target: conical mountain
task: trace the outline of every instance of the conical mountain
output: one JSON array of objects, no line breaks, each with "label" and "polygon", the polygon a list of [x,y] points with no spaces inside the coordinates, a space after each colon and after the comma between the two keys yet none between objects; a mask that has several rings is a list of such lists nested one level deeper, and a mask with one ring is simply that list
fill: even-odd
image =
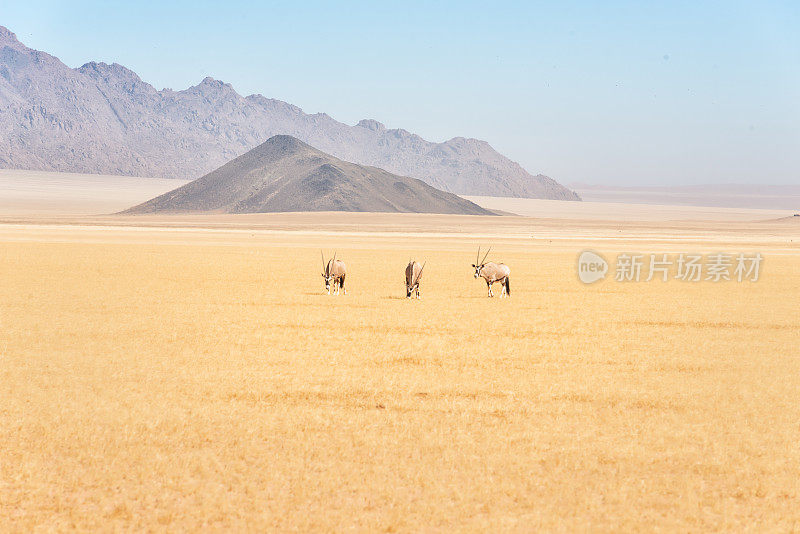
[{"label": "conical mountain", "polygon": [[255,148],[206,175],[179,188],[125,211],[131,214],[203,211],[204,212],[243,213],[305,211],[344,211],[434,213],[488,215],[492,213],[456,195],[439,190],[417,179],[395,175],[381,169],[343,161],[314,148],[291,136],[276,135]]}]

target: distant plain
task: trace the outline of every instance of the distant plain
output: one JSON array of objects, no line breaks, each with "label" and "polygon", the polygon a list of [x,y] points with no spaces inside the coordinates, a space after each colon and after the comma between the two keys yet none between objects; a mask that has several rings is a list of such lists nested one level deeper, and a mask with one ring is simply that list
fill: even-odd
[{"label": "distant plain", "polygon": [[775,209],[786,209],[800,211],[800,185],[733,184],[665,186],[592,186],[578,184],[573,187],[585,201],[666,205],[697,206],[709,206],[735,208]]}]

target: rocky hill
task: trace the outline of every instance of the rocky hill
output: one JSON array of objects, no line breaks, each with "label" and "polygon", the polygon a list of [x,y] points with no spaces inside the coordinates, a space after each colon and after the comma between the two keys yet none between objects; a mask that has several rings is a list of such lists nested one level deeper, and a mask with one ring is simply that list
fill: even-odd
[{"label": "rocky hill", "polygon": [[439,190],[417,179],[397,176],[380,169],[346,162],[318,150],[291,136],[278,135],[199,179],[128,210],[128,214],[189,212],[193,211],[235,213],[279,212],[294,211],[350,211],[436,213],[490,215],[490,212],[456,195]]},{"label": "rocky hill", "polygon": [[157,90],[122,65],[91,62],[73,70],[49,54],[26,47],[8,30],[0,25],[0,168],[11,168],[195,179],[277,134],[289,134],[344,160],[378,167],[400,175],[416,177],[442,190],[463,194],[579,200],[577,195],[546,176],[529,174],[521,166],[498,153],[485,141],[457,137],[442,143],[429,142],[403,129],[388,129],[375,120],[363,120],[351,127],[323,114],[307,114],[291,104],[257,95],[241,96],[228,84],[209,78],[183,91]]}]

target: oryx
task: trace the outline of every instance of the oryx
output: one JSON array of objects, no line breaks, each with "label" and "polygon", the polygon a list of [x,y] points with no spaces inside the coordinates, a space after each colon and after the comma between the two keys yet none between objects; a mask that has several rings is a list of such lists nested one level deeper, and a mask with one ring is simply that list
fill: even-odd
[{"label": "oryx", "polygon": [[471,265],[475,269],[474,278],[483,277],[487,283],[488,293],[488,297],[493,297],[492,284],[499,282],[502,286],[501,297],[510,295],[510,281],[509,283],[510,268],[506,265],[502,263],[493,263],[495,262],[484,263],[491,249],[491,246],[481,261],[478,261],[480,254],[480,246],[476,258],[476,263]]},{"label": "oryx", "polygon": [[344,290],[344,294],[347,294],[345,286],[346,267],[344,262],[336,259],[336,254],[326,263],[324,258],[324,254],[321,250],[322,260],[322,277],[324,278],[327,294],[330,294],[332,282],[334,289],[334,294],[338,295],[340,289]]},{"label": "oryx", "polygon": [[421,299],[420,292],[420,283],[422,274],[425,264],[421,265],[417,262],[410,259],[405,271],[405,279],[407,295],[407,298],[411,298],[415,294],[417,299]]}]

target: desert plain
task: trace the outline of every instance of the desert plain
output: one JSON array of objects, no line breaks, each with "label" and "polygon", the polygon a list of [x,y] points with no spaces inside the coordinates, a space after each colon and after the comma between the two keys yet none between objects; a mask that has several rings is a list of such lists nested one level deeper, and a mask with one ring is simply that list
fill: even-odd
[{"label": "desert plain", "polygon": [[[229,215],[120,216],[111,214],[169,189],[173,184],[121,182],[120,194],[92,195],[95,177],[38,174],[33,180],[3,170],[0,194],[0,531],[38,530],[557,531],[791,531],[800,529],[800,314],[800,218],[789,211],[484,199],[485,207],[519,214],[499,217],[340,213]],[[758,282],[616,281],[612,277],[586,286],[575,275],[578,254],[588,248],[612,260],[620,253],[761,253],[764,258]],[[490,299],[470,268],[479,244],[511,267],[511,299]],[[347,295],[326,296],[320,274],[320,248],[348,263]],[[410,256],[426,263],[421,300],[404,299],[403,270]],[[87,191],[66,199],[62,188]]]}]

